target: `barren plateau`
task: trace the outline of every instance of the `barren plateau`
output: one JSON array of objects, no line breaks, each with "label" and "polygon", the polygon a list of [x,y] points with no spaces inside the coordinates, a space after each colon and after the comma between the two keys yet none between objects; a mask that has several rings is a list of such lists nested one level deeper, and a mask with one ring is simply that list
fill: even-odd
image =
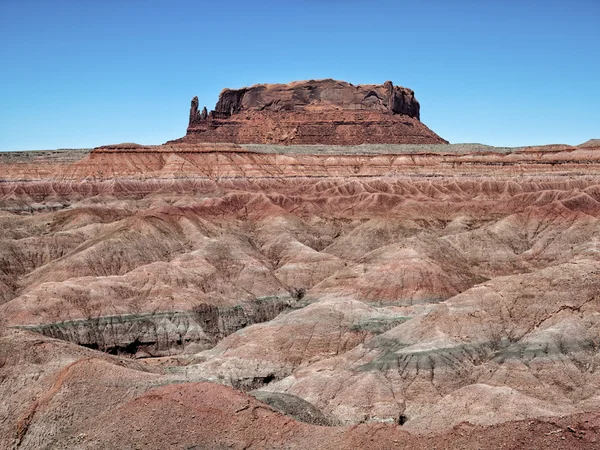
[{"label": "barren plateau", "polygon": [[[353,146],[199,142],[186,138],[162,145],[118,144],[88,150],[2,153],[0,161],[0,448],[207,448],[467,448],[598,448],[600,440],[600,140],[579,145],[497,148],[476,144],[358,143]],[[369,113],[412,112],[418,122],[418,109],[400,109],[393,86],[380,89]],[[261,94],[270,108],[290,109],[268,96],[289,92],[277,84]],[[228,104],[231,115],[264,105],[253,101]]]}]

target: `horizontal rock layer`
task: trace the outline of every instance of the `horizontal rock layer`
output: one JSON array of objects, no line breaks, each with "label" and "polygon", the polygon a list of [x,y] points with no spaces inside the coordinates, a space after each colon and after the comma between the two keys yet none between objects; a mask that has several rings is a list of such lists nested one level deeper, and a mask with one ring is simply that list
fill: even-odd
[{"label": "horizontal rock layer", "polygon": [[255,112],[239,113],[225,119],[209,119],[195,123],[189,126],[185,137],[175,142],[193,143],[208,142],[229,142],[259,144],[280,144],[284,145],[303,144],[357,145],[367,143],[426,144],[446,143],[446,141],[434,133],[418,120],[408,116],[366,111],[321,111],[283,112],[257,111]]},{"label": "horizontal rock layer", "polygon": [[4,183],[11,181],[63,181],[135,179],[168,178],[204,178],[214,180],[222,178],[361,177],[421,175],[426,176],[447,176],[480,175],[491,176],[585,174],[596,174],[600,169],[600,146],[583,145],[579,147],[563,146],[525,147],[512,149],[470,145],[420,145],[359,146],[348,148],[341,146],[289,146],[218,144],[203,143],[199,144],[172,144],[157,146],[142,146],[135,144],[124,144],[97,148],[89,153],[78,153],[76,159],[65,162],[63,157],[51,158],[44,154],[38,156],[35,152],[18,158],[0,154],[0,181]]}]

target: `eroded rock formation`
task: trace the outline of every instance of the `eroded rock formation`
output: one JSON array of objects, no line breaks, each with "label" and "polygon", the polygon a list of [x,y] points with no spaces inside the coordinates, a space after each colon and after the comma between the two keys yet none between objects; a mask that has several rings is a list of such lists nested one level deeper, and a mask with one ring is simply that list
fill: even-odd
[{"label": "eroded rock formation", "polygon": [[[600,141],[592,140],[580,146],[560,145],[505,149],[474,145],[363,145],[355,147],[200,143],[145,146],[130,143],[101,147],[89,152],[34,152],[0,156],[0,447],[38,448],[161,447],[270,447],[312,448],[317,435],[320,448],[391,448],[399,441],[413,448],[497,448],[494,438],[510,447],[594,448],[600,428],[600,180]],[[237,108],[244,101],[233,99],[222,108]],[[191,114],[208,117],[195,106]]]},{"label": "eroded rock formation", "polygon": [[269,85],[265,84],[235,90],[227,89],[222,91],[214,110],[208,113],[205,107],[200,113],[198,97],[192,98],[188,130],[184,142],[212,142],[355,145],[365,143],[442,143],[446,142],[420,122],[420,106],[411,89],[393,85],[390,80],[382,85],[355,85],[345,82],[328,79]]},{"label": "eroded rock formation", "polygon": [[20,330],[5,331],[0,328],[0,415],[0,449],[74,448],[83,450],[145,447],[152,448],[215,449],[225,448],[312,449],[368,448],[373,449],[407,448],[419,450],[439,448],[495,449],[499,446],[509,448],[551,448],[559,450],[595,449],[599,436],[600,413],[591,413],[541,420],[533,418],[486,427],[464,423],[441,434],[418,436],[395,424],[363,424],[352,426],[335,426],[331,419],[305,401],[289,394],[255,393],[256,398],[223,385],[205,382],[191,383],[181,376],[168,374],[129,359],[112,356]]}]

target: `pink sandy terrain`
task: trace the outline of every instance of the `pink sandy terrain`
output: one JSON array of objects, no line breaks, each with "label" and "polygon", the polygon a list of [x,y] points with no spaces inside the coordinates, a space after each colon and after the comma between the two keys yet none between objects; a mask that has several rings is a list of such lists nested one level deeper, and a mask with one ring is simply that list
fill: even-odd
[{"label": "pink sandy terrain", "polygon": [[1,245],[0,312],[5,327],[0,368],[4,446],[85,448],[177,445],[182,448],[271,447],[309,448],[317,435],[324,449],[348,446],[381,447],[495,448],[500,441],[511,446],[590,446],[596,437],[600,407],[599,351],[600,347],[599,246],[600,182],[595,174],[600,147],[594,141],[581,146],[478,151],[447,146],[420,153],[391,147],[384,153],[350,153],[343,148],[282,150],[230,144],[101,147],[89,153],[3,156],[0,166]]},{"label": "pink sandy terrain", "polygon": [[[82,151],[0,153],[0,448],[180,448],[184,449],[257,448],[600,448],[600,143],[500,149],[476,144],[365,144],[352,146],[197,143],[184,140],[157,146],[122,144]],[[416,112],[408,91],[377,87],[372,113]],[[257,106],[249,100],[229,109],[240,114]]]}]

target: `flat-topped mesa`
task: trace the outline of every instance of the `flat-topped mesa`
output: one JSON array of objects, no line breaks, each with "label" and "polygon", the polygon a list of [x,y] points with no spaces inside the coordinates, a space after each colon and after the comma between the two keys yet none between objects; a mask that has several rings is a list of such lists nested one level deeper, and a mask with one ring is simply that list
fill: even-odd
[{"label": "flat-topped mesa", "polygon": [[328,79],[293,82],[289,84],[262,84],[236,90],[226,89],[222,91],[214,110],[208,113],[206,107],[200,112],[198,97],[192,98],[187,135],[178,142],[212,142],[253,143],[355,145],[366,143],[413,144],[422,143],[447,143],[420,122],[420,106],[411,89],[395,86],[389,81],[381,85],[355,85],[345,82]]}]

